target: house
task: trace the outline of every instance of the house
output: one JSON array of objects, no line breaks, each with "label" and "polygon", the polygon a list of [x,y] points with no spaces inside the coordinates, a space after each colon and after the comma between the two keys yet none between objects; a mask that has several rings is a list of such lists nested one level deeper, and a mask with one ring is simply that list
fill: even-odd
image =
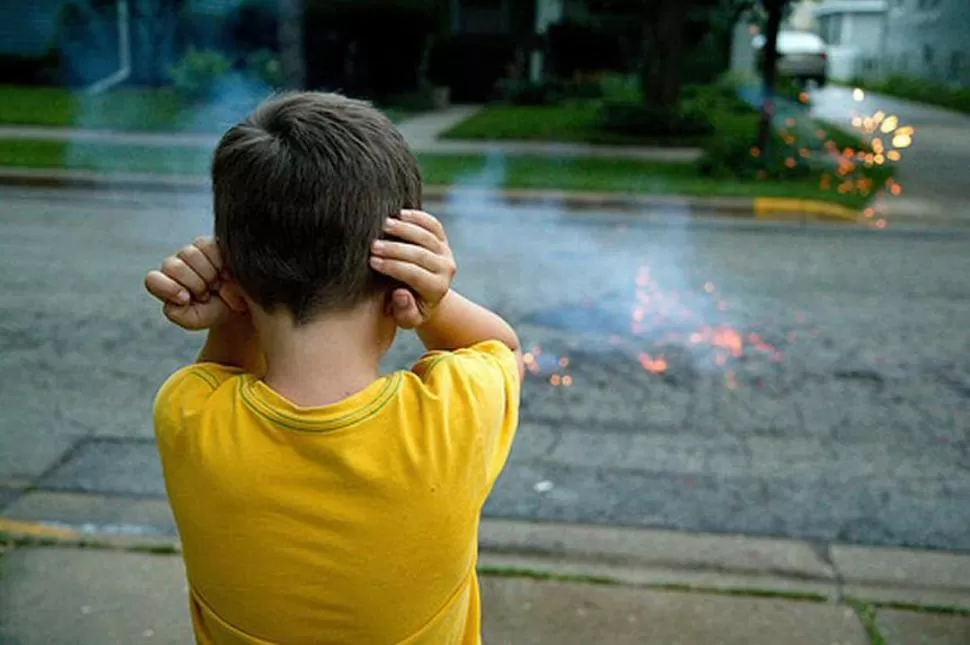
[{"label": "house", "polygon": [[791,5],[791,9],[789,14],[784,20],[782,29],[797,31],[808,31],[813,32],[817,31],[817,25],[814,11],[817,0],[795,0]]},{"label": "house", "polygon": [[66,0],[36,0],[32,2],[0,2],[0,56],[16,56],[27,57],[44,55],[54,42],[57,31],[59,17]]},{"label": "house", "polygon": [[814,7],[814,17],[818,33],[828,45],[829,65],[829,75],[831,79],[847,81],[854,78],[862,78],[876,76],[881,70],[880,61],[883,55],[884,37],[884,27],[887,16],[887,0],[827,0]]},{"label": "house", "polygon": [[883,54],[883,68],[887,74],[917,77],[935,82],[970,87],[970,55],[967,36],[970,31],[970,2],[966,0],[888,0],[889,7],[886,15]]}]

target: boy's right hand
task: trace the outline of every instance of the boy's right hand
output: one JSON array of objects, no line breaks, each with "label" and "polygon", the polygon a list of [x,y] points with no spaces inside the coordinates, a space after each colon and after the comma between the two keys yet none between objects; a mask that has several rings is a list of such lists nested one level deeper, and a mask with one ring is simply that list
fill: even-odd
[{"label": "boy's right hand", "polygon": [[149,293],[162,302],[164,315],[173,323],[188,330],[206,329],[226,323],[233,316],[247,312],[247,304],[225,285],[232,279],[226,272],[217,243],[212,237],[199,237],[194,242],[163,261],[159,270],[150,271],[145,277],[145,286]]},{"label": "boy's right hand", "polygon": [[372,248],[371,265],[376,271],[395,279],[409,287],[396,289],[391,296],[390,311],[399,327],[406,329],[414,329],[426,323],[449,291],[456,271],[456,264],[442,224],[434,216],[419,210],[402,210],[399,218],[388,218],[385,227],[386,233],[401,241],[379,240],[375,241]]}]

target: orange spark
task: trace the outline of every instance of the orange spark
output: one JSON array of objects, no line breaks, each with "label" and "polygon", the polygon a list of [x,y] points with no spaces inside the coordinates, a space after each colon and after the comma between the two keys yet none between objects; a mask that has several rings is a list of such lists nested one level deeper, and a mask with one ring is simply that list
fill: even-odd
[{"label": "orange spark", "polygon": [[736,357],[741,355],[743,348],[743,341],[741,335],[733,328],[722,327],[715,330],[712,342],[714,346],[727,350]]},{"label": "orange spark", "polygon": [[652,358],[649,354],[641,353],[639,356],[639,360],[641,365],[645,370],[655,374],[663,373],[668,369],[668,362],[662,357]]}]

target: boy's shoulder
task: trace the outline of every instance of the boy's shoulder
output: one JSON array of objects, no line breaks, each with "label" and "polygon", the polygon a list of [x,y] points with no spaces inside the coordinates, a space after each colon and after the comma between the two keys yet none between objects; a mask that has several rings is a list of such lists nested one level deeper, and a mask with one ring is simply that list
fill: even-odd
[{"label": "boy's shoulder", "polygon": [[496,340],[489,340],[461,349],[449,351],[432,351],[427,353],[412,366],[411,371],[424,381],[443,377],[458,378],[462,380],[494,380],[498,378],[504,381],[510,378],[518,382],[518,365],[514,352],[505,344]]}]

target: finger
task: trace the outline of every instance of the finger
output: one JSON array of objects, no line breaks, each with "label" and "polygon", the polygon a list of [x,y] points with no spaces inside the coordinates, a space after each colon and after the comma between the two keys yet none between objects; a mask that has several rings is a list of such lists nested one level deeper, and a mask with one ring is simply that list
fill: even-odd
[{"label": "finger", "polygon": [[444,243],[432,232],[414,223],[392,218],[387,218],[384,229],[389,234],[400,240],[417,245],[435,252],[439,251]]},{"label": "finger", "polygon": [[370,260],[371,266],[377,271],[387,276],[397,280],[409,286],[419,294],[433,293],[440,289],[441,277],[411,262],[372,256]]},{"label": "finger", "polygon": [[224,269],[224,263],[220,249],[218,244],[214,237],[210,236],[200,236],[194,240],[193,245],[200,249],[219,273]]},{"label": "finger", "polygon": [[182,248],[176,256],[184,262],[204,280],[207,285],[211,285],[217,281],[219,272],[217,267],[215,267],[204,251],[194,244]]},{"label": "finger", "polygon": [[170,256],[162,262],[161,272],[165,275],[174,280],[187,289],[195,296],[201,299],[207,297],[209,289],[206,281],[193,269],[184,261],[178,257],[174,256]]},{"label": "finger", "polygon": [[206,303],[192,303],[188,305],[179,305],[169,302],[163,306],[163,313],[170,321],[186,329],[193,330],[205,329],[219,324],[227,319],[231,314],[227,304],[219,298],[214,298]]},{"label": "finger", "polygon": [[162,301],[182,305],[188,304],[191,299],[190,293],[176,281],[159,271],[151,271],[146,276],[144,283],[147,291],[154,297]]},{"label": "finger", "polygon": [[196,308],[191,305],[183,306],[167,302],[163,307],[163,312],[167,319],[173,323],[187,330],[197,330],[203,328],[202,320]]},{"label": "finger", "polygon": [[440,255],[432,252],[425,248],[408,243],[380,240],[373,242],[372,249],[373,255],[386,259],[390,259],[413,263],[433,273],[441,273],[445,272],[446,259]]},{"label": "finger", "polygon": [[438,219],[426,212],[420,210],[406,209],[401,211],[400,216],[403,221],[413,223],[427,230],[433,234],[441,241],[447,240],[444,228]]}]

